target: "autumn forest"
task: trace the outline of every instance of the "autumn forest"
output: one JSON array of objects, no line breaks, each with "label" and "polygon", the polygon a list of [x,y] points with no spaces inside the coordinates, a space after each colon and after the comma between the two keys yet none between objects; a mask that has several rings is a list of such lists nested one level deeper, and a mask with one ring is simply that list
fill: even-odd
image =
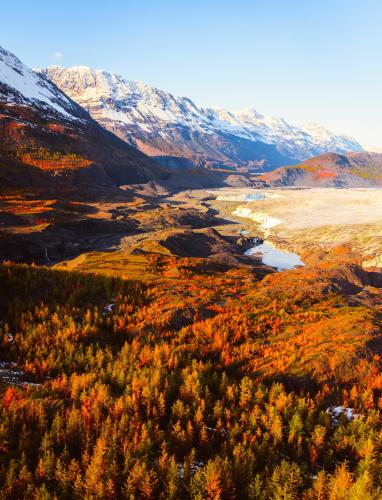
[{"label": "autumn forest", "polygon": [[[375,333],[380,327],[380,304],[373,301],[374,288],[362,292],[359,283],[368,276],[355,266],[343,266],[342,273],[325,263],[313,271],[300,270],[270,275],[260,281],[246,270],[231,270],[224,273],[199,273],[190,259],[172,259],[160,264],[156,260],[148,263],[159,279],[152,284],[103,276],[6,263],[1,266],[2,374],[15,372],[16,382],[10,385],[2,380],[0,474],[3,498],[164,498],[339,499],[380,498],[382,438],[382,378],[379,355],[375,354]],[[163,280],[170,269],[178,269],[178,278]]]}]

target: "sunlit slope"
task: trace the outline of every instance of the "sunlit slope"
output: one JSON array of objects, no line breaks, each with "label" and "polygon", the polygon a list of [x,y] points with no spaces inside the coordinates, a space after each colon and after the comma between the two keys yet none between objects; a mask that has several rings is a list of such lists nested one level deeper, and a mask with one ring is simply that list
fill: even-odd
[{"label": "sunlit slope", "polygon": [[[218,491],[222,498],[249,498],[258,490],[271,499],[276,487],[288,494],[287,498],[318,498],[316,491],[329,492],[347,476],[347,490],[358,498],[378,498],[380,489],[379,459],[381,452],[380,392],[382,385],[380,314],[382,305],[381,278],[354,265],[327,264],[271,275],[260,282],[247,270],[200,274],[191,260],[151,260],[148,271],[157,278],[155,284],[145,285],[143,281],[122,280],[102,275],[102,261],[98,261],[100,276],[19,265],[0,265],[1,349],[1,415],[3,441],[0,480],[5,498],[38,498],[56,495],[69,498],[211,498],[211,491]],[[8,380],[17,369],[18,379]]]},{"label": "sunlit slope", "polygon": [[353,187],[382,186],[382,155],[379,153],[356,152],[339,155],[334,153],[320,155],[309,159],[299,164],[292,166],[282,167],[260,177],[266,184],[274,187],[283,186],[312,187]]},{"label": "sunlit slope", "polygon": [[[344,189],[322,188],[296,189],[281,188],[266,190],[247,190],[247,194],[252,193],[262,194],[261,199],[246,201],[230,201],[220,200],[217,193],[216,198],[208,203],[223,217],[233,219],[240,229],[246,229],[251,234],[262,234],[282,248],[288,249],[308,257],[312,252],[319,251],[325,252],[339,245],[345,245],[361,260],[377,259],[381,254],[382,230],[382,191],[378,188],[360,188]],[[241,189],[224,190],[230,196],[243,200]]]}]

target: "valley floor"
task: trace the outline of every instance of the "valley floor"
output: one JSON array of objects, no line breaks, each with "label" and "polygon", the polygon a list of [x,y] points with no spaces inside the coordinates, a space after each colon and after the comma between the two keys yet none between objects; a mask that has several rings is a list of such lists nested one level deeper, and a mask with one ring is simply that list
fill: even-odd
[{"label": "valley floor", "polygon": [[195,191],[177,194],[174,198],[190,205],[192,198],[198,202],[209,194],[214,198],[207,201],[208,205],[219,213],[222,218],[229,219],[236,224],[230,227],[226,226],[223,230],[247,231],[247,235],[261,235],[278,246],[306,256],[313,253],[326,252],[338,246],[347,246],[352,253],[370,266],[378,265],[382,258],[381,244],[382,240],[382,190],[377,188],[360,188],[346,189],[324,188],[298,189],[268,189],[262,190],[246,188],[225,188],[213,191]]}]

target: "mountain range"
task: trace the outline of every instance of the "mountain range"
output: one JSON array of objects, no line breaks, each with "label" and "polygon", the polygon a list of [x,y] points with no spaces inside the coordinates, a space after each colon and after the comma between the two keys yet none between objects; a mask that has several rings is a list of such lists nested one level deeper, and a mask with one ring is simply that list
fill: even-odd
[{"label": "mountain range", "polygon": [[[359,143],[350,138],[336,135],[317,125],[296,127],[279,118],[267,118],[250,109],[237,114],[221,109],[198,108],[189,98],[179,98],[142,83],[130,82],[116,75],[86,67],[62,68],[54,66],[38,72],[27,67],[12,53],[0,47],[0,190],[34,188],[60,190],[63,186],[77,189],[86,185],[98,190],[123,184],[139,184],[167,179],[168,185],[183,189],[221,184],[222,180],[213,169],[234,170],[260,174],[256,180],[268,186],[327,186],[341,187],[382,185],[382,154],[363,152]],[[190,167],[208,167],[190,170],[192,175],[176,175],[176,170]],[[175,167],[174,174],[169,167]]]},{"label": "mountain range", "polygon": [[133,82],[115,74],[85,66],[66,68],[51,66],[40,71],[71,98],[88,111],[90,115],[104,127],[146,154],[154,157],[163,164],[173,167],[200,166],[241,168],[247,170],[267,171],[280,166],[293,164],[319,154],[330,152],[342,153],[362,150],[361,145],[351,137],[335,134],[316,124],[310,124],[300,127],[291,124],[282,118],[267,117],[250,108],[240,112],[233,112],[220,108],[202,108],[186,97],[179,97],[143,83]]}]

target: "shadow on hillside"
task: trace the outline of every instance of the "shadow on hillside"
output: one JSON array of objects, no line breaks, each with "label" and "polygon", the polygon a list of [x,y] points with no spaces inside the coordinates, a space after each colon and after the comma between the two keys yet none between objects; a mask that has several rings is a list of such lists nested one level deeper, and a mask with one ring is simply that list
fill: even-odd
[{"label": "shadow on hillside", "polygon": [[41,231],[23,234],[0,233],[0,259],[29,263],[48,264],[62,259],[73,258],[82,253],[95,250],[102,251],[115,248],[125,236],[137,233],[137,223],[132,221],[124,222],[119,222],[91,219],[87,219],[78,221],[60,222],[51,225]]}]

